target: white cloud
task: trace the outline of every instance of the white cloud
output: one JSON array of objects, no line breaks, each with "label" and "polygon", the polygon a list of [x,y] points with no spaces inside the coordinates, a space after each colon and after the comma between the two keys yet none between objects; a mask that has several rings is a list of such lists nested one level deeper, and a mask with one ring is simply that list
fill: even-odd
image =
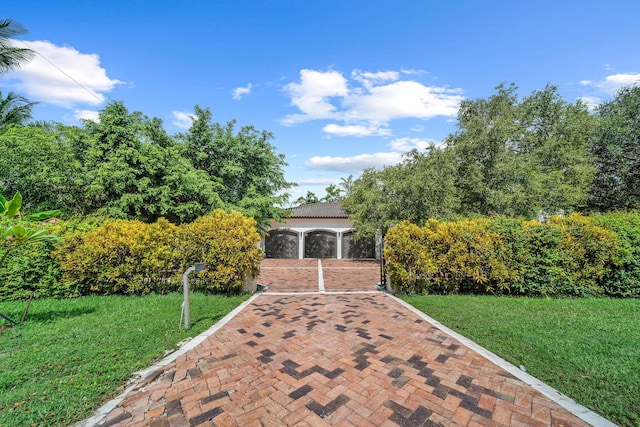
[{"label": "white cloud", "polygon": [[305,162],[306,166],[315,169],[331,170],[335,171],[351,173],[358,173],[367,168],[372,167],[379,169],[402,162],[402,153],[396,152],[380,152],[382,153],[364,154],[348,157],[317,156],[312,157]]},{"label": "white cloud", "polygon": [[68,108],[78,104],[93,105],[99,105],[105,102],[105,93],[111,91],[114,87],[124,82],[108,77],[105,69],[100,66],[100,59],[98,55],[82,53],[72,47],[62,46],[57,46],[47,41],[30,41],[27,45],[38,53],[30,62],[18,69],[10,72],[6,75],[15,89],[26,94],[30,98],[39,101],[53,104]]},{"label": "white cloud", "polygon": [[172,112],[173,119],[172,124],[177,127],[183,129],[189,129],[194,121],[195,117],[192,113],[177,111]]},{"label": "white cloud", "polygon": [[409,69],[402,69],[401,72],[402,74],[409,75],[421,75],[426,73],[427,72],[423,70]]},{"label": "white cloud", "polygon": [[601,103],[604,96],[613,96],[621,89],[626,86],[640,85],[640,73],[621,73],[619,74],[613,74],[604,78],[605,79],[597,81],[589,80],[581,80],[579,85],[592,89],[592,93],[586,95],[580,98],[589,105],[595,104],[596,105]]},{"label": "white cloud", "polygon": [[80,119],[89,120],[98,123],[100,122],[99,117],[99,113],[98,111],[88,110],[74,110],[74,116],[75,120],[82,120]]},{"label": "white cloud", "polygon": [[353,79],[363,84],[366,88],[370,88],[377,84],[384,83],[390,81],[395,81],[399,79],[400,73],[396,71],[388,71],[372,73],[370,72],[363,72],[359,70],[355,70],[351,72]]},{"label": "white cloud", "polygon": [[315,120],[331,120],[338,122],[324,126],[323,130],[330,134],[344,136],[371,136],[390,135],[391,131],[388,125],[391,120],[407,118],[417,118],[426,120],[437,116],[456,117],[459,103],[464,99],[461,90],[435,86],[426,86],[414,80],[403,80],[401,76],[420,74],[418,70],[387,71],[369,72],[358,70],[352,71],[350,81],[340,72],[332,70],[322,71],[303,69],[300,73],[300,82],[292,82],[285,86],[285,92],[290,96],[292,105],[298,108],[300,112],[288,115],[281,120],[281,124],[290,125]]},{"label": "white cloud", "polygon": [[303,69],[300,73],[300,83],[296,83],[292,82],[285,86],[285,90],[291,98],[291,104],[297,107],[303,113],[286,116],[282,121],[283,124],[291,125],[297,123],[310,120],[336,118],[336,107],[330,102],[330,98],[337,97],[343,97],[348,94],[347,81],[342,74],[336,71],[329,71],[325,72]]},{"label": "white cloud", "polygon": [[362,154],[346,157],[320,156],[315,156],[308,159],[305,163],[308,168],[359,174],[363,169],[371,167],[381,169],[386,166],[391,166],[402,162],[404,153],[414,149],[422,151],[433,145],[441,147],[442,143],[431,139],[402,137],[392,140],[388,145],[391,151],[368,154]]},{"label": "white cloud", "polygon": [[618,74],[607,76],[603,82],[600,82],[600,87],[612,94],[616,92],[620,89],[626,86],[639,85],[640,83],[640,73],[626,73],[624,74]]},{"label": "white cloud", "polygon": [[413,149],[417,149],[420,151],[424,150],[433,145],[441,145],[439,142],[431,139],[413,138],[403,137],[405,138],[397,138],[389,143],[389,147],[394,151],[407,152]]},{"label": "white cloud", "polygon": [[428,119],[438,116],[456,116],[458,107],[463,98],[458,90],[435,87],[428,87],[414,81],[399,81],[388,85],[372,87],[367,94],[351,96],[345,100],[345,104],[349,109],[345,115],[350,119],[357,119],[374,120],[385,122],[393,119],[412,118]]},{"label": "white cloud", "polygon": [[298,180],[295,182],[299,185],[311,186],[315,185],[320,186],[328,186],[332,184],[336,185],[340,183],[340,180],[338,179],[316,178],[318,179],[306,179]]},{"label": "white cloud", "polygon": [[239,87],[233,90],[233,96],[232,94],[233,99],[240,100],[241,100],[244,95],[247,95],[251,93],[252,85],[250,82],[246,87]]},{"label": "white cloud", "polygon": [[360,137],[365,136],[387,136],[391,135],[391,129],[387,128],[381,128],[377,125],[373,124],[359,125],[345,125],[329,124],[323,127],[323,131],[326,133],[339,136],[356,136]]}]

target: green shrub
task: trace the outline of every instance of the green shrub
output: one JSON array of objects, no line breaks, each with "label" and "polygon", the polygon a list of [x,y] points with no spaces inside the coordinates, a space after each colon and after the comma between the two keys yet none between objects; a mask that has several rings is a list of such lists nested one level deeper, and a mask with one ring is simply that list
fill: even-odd
[{"label": "green shrub", "polygon": [[611,261],[612,265],[601,281],[601,285],[606,295],[617,297],[640,297],[640,212],[612,212],[601,215],[592,215],[592,219],[596,224],[609,230],[617,235],[618,240],[621,251],[612,257]]},{"label": "green shrub", "polygon": [[540,296],[639,296],[640,260],[640,214],[613,214],[589,217],[574,214],[567,217],[553,217],[545,223],[500,217],[468,219],[450,222],[428,221],[424,228],[404,222],[390,230],[385,239],[386,270],[394,286],[402,293],[430,292],[443,293],[480,293]]},{"label": "green shrub", "polygon": [[[59,260],[53,253],[58,244],[48,242],[22,246],[11,253],[0,268],[0,301],[4,301],[25,299],[31,296],[35,298],[65,298],[79,296],[76,288],[68,283],[60,280],[62,275]],[[46,229],[48,233],[60,236],[62,241],[87,232],[96,228],[105,219],[98,217],[85,217],[83,218],[73,218],[65,221],[57,220],[51,222],[39,224],[35,227]],[[18,220],[0,220],[0,226],[8,225],[10,222],[15,224],[21,222]],[[28,222],[29,227],[34,227],[34,222]]]},{"label": "green shrub", "polygon": [[227,213],[221,210],[215,210],[211,214],[201,217],[190,223],[181,225],[179,231],[180,248],[177,258],[183,272],[188,267],[199,262],[205,262],[209,263],[208,271],[198,274],[193,288],[208,292],[233,294],[241,290],[245,277],[252,275],[257,275],[263,255],[262,251],[258,246],[260,239],[255,220],[244,216],[238,212]]},{"label": "green shrub", "polygon": [[[32,296],[37,298],[51,295],[68,296],[68,289],[56,285],[59,274],[56,261],[50,256],[53,245],[52,243],[37,243],[30,245],[23,245],[12,251],[0,266],[0,301],[26,299]],[[23,221],[15,220],[1,220],[0,224],[2,228],[12,225],[21,225]],[[50,229],[50,226],[42,225],[39,227]],[[34,227],[33,223],[28,226]]]},{"label": "green shrub", "polygon": [[255,221],[236,212],[228,213],[218,210],[191,223],[176,226],[161,218],[156,223],[148,224],[135,220],[106,220],[96,228],[85,233],[70,234],[55,252],[55,257],[59,260],[62,273],[61,282],[77,291],[80,295],[95,294],[146,294],[151,292],[164,293],[179,289],[183,272],[190,266],[200,262],[209,262],[209,270],[198,275],[193,282],[196,289],[213,293],[239,293],[246,275],[257,274],[263,252],[257,247],[260,240]]},{"label": "green shrub", "polygon": [[76,289],[79,294],[144,294],[154,291],[166,292],[168,280],[172,274],[174,251],[177,244],[177,227],[163,219],[153,224],[147,224],[137,220],[107,220],[93,230],[68,236],[54,254],[59,261],[62,272],[62,282]]}]

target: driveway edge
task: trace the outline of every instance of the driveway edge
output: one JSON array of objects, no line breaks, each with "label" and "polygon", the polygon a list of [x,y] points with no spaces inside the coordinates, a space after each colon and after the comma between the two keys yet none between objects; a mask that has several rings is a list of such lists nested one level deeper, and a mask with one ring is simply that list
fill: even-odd
[{"label": "driveway edge", "polygon": [[466,346],[484,357],[556,403],[577,417],[594,426],[611,427],[616,427],[616,425],[595,412],[579,404],[569,397],[565,395],[538,379],[518,368],[509,362],[474,342],[449,328],[439,322],[413,306],[388,292],[383,292],[389,297],[393,299],[417,315],[423,320],[459,341]]},{"label": "driveway edge", "polygon": [[98,426],[106,417],[130,392],[138,387],[145,379],[158,370],[168,365],[184,354],[193,349],[224,326],[246,307],[262,294],[262,292],[258,292],[234,309],[208,329],[187,342],[178,349],[172,352],[165,357],[148,368],[133,373],[129,384],[121,394],[99,407],[92,416],[75,424],[74,427],[91,427]]}]

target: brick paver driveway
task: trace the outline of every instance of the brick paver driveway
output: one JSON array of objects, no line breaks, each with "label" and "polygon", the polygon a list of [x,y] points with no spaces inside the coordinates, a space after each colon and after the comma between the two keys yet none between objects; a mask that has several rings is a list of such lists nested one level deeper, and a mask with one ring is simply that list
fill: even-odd
[{"label": "brick paver driveway", "polygon": [[375,291],[374,284],[380,282],[380,266],[378,261],[372,260],[347,260],[325,259],[321,260],[313,259],[296,260],[284,259],[264,259],[261,266],[261,273],[258,279],[259,284],[268,285],[268,292],[316,292],[323,290],[328,292],[351,291]]},{"label": "brick paver driveway", "polygon": [[375,291],[373,284],[379,281],[379,265],[374,262],[344,262],[336,260],[265,260],[259,282],[268,286],[268,291],[261,294],[220,329],[195,348],[147,377],[109,413],[102,425],[155,426],[287,426],[292,425],[425,426],[582,426],[589,425],[490,361],[434,326],[389,295]]}]

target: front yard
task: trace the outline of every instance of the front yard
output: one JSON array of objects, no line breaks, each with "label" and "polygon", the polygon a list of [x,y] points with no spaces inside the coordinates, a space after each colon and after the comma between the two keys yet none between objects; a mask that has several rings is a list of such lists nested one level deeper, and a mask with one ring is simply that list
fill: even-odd
[{"label": "front yard", "polygon": [[640,423],[640,299],[563,299],[517,298],[482,296],[431,296],[404,297],[403,299],[425,313],[517,366],[523,365],[528,372],[585,406],[621,425],[636,426]]},{"label": "front yard", "polygon": [[[40,425],[68,426],[88,416],[105,400],[116,396],[134,372],[147,367],[182,340],[195,336],[215,323],[249,297],[232,297],[210,296],[194,293],[190,299],[192,327],[187,331],[178,329],[182,302],[182,294],[154,295],[139,297],[105,296],[60,300],[34,300],[24,326],[0,331],[0,427]],[[20,319],[25,303],[21,302],[0,303],[0,311],[15,319]]]}]

